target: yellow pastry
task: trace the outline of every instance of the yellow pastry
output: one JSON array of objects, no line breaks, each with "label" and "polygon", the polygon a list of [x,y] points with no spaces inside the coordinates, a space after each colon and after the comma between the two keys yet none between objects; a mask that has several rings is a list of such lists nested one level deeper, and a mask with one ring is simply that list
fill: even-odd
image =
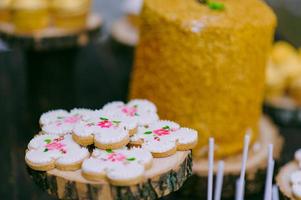
[{"label": "yellow pastry", "polygon": [[88,14],[89,14],[91,4],[91,0],[52,0],[52,5],[51,5],[53,17],[54,19],[54,25],[61,28],[70,29],[80,29],[84,27],[85,27]]},{"label": "yellow pastry", "polygon": [[276,97],[281,97],[285,95],[285,93],[287,86],[287,78],[285,74],[283,73],[281,69],[280,69],[274,64],[270,61],[267,67],[266,72],[266,84],[265,99],[267,100],[272,99]]},{"label": "yellow pastry", "polygon": [[140,40],[136,53],[135,63],[132,76],[130,98],[148,98],[158,106],[159,114],[164,118],[178,121],[184,126],[192,127],[198,130],[200,135],[198,144],[193,153],[196,159],[202,157],[202,149],[208,142],[208,138],[214,136],[217,145],[216,152],[217,156],[226,156],[241,152],[244,136],[248,130],[252,130],[252,142],[258,137],[258,124],[261,112],[264,93],[265,71],[268,53],[270,50],[276,24],[276,17],[270,8],[260,0],[218,0],[219,4],[211,5],[206,5],[194,0],[145,0],[141,16],[142,17]]},{"label": "yellow pastry", "polygon": [[288,43],[284,41],[278,41],[280,42],[276,42],[273,47],[271,52],[271,56],[272,62],[276,64],[277,65],[281,65],[289,59],[297,56],[297,52],[295,48],[291,45]]},{"label": "yellow pastry", "polygon": [[0,22],[9,22],[11,17],[11,0],[0,0]]},{"label": "yellow pastry", "polygon": [[289,90],[289,94],[300,106],[301,104],[301,77],[297,78],[299,79],[296,79],[291,83],[288,92]]},{"label": "yellow pastry", "polygon": [[49,23],[49,17],[48,2],[45,0],[14,0],[13,3],[12,8],[13,12],[12,16],[12,20],[16,28],[17,33],[18,32],[23,32],[28,33],[42,30],[43,29],[48,27]]},{"label": "yellow pastry", "polygon": [[299,58],[301,61],[301,48],[299,48],[298,51]]}]

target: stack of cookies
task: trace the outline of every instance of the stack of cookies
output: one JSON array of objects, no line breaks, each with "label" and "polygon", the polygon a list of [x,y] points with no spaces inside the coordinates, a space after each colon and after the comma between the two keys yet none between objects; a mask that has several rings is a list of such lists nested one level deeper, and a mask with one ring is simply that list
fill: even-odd
[{"label": "stack of cookies", "polygon": [[174,122],[165,120],[160,120],[157,114],[157,109],[155,105],[149,101],[136,99],[131,101],[126,104],[122,102],[114,102],[107,104],[100,110],[80,109],[74,109],[69,112],[65,110],[56,110],[45,113],[40,117],[41,132],[32,139],[28,145],[28,149],[25,156],[26,163],[32,169],[38,171],[47,171],[55,169],[62,171],[71,171],[80,170],[81,176],[88,181],[98,181],[107,180],[111,185],[124,186],[133,185],[143,182],[146,171],[152,168],[152,164],[155,159],[171,157],[179,151],[189,151],[197,144],[198,134],[195,130],[180,127],[180,125]]}]

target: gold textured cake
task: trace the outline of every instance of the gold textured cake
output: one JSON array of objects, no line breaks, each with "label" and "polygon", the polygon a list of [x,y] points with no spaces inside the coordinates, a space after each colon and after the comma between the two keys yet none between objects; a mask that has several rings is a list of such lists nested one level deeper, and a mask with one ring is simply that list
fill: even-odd
[{"label": "gold textured cake", "polygon": [[0,22],[6,22],[10,21],[10,12],[11,4],[11,0],[0,0]]},{"label": "gold textured cake", "polygon": [[24,32],[29,33],[42,30],[43,29],[49,26],[49,22],[48,1],[44,0],[14,0],[13,3],[12,8],[13,12],[12,17],[12,21],[15,26],[17,32]]},{"label": "gold textured cake", "polygon": [[247,130],[252,130],[252,141],[258,138],[258,122],[261,115],[261,108],[263,99],[265,76],[265,69],[268,53],[270,49],[276,24],[276,18],[271,9],[260,0],[219,0],[218,2],[223,4],[223,9],[217,10],[195,0],[145,0],[142,15],[140,42],[137,48],[134,68],[132,76],[130,98],[147,98],[157,104],[161,117],[178,121],[183,125],[192,127],[198,130],[201,135],[198,146],[194,149],[194,156],[199,159],[210,136],[214,136],[217,146],[216,150],[217,156],[225,156],[232,155],[241,151],[243,144],[243,138]]},{"label": "gold textured cake", "polygon": [[90,10],[91,0],[63,0],[65,1],[59,0],[52,0],[51,7],[55,26],[66,29],[79,29],[85,27],[87,18],[87,16]]}]

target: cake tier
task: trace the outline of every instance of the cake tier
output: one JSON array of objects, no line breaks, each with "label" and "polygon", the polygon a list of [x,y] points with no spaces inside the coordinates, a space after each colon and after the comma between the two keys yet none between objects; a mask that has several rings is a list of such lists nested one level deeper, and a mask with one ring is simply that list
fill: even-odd
[{"label": "cake tier", "polygon": [[224,3],[224,10],[212,10],[206,5],[202,4],[195,0],[146,0],[142,13],[141,31],[139,46],[137,47],[135,64],[132,78],[130,98],[140,97],[150,99],[158,106],[160,116],[177,121],[183,125],[197,129],[201,135],[199,143],[194,152],[194,156],[199,159],[202,155],[201,151],[211,135],[215,138],[217,145],[216,156],[223,156],[231,155],[238,152],[242,149],[244,135],[248,129],[252,130],[252,140],[257,139],[258,132],[257,128],[262,106],[265,74],[265,68],[267,56],[273,37],[276,22],[274,14],[261,0],[247,0],[243,1],[231,0],[218,1]]}]

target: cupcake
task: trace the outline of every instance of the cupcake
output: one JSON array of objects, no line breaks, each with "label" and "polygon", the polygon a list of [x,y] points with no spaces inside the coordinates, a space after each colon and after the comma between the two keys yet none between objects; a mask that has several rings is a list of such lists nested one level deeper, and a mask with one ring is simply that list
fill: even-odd
[{"label": "cupcake", "polygon": [[11,0],[1,0],[0,3],[0,22],[6,22],[10,21],[11,14],[10,13]]},{"label": "cupcake", "polygon": [[15,0],[12,5],[12,11],[13,9],[12,18],[13,24],[14,24],[17,32],[25,32],[27,33],[39,31],[49,26],[49,16],[48,1],[46,0]]},{"label": "cupcake", "polygon": [[301,166],[300,168],[301,160],[301,149],[299,149],[295,154],[295,160],[288,163],[283,167],[281,169],[279,173],[276,178],[277,185],[278,185],[283,198],[284,199],[290,199],[297,200],[301,199]]},{"label": "cupcake", "polygon": [[91,0],[52,0],[51,7],[53,18],[54,25],[57,27],[67,29],[79,29],[83,28],[86,24],[88,14],[90,10]]}]

